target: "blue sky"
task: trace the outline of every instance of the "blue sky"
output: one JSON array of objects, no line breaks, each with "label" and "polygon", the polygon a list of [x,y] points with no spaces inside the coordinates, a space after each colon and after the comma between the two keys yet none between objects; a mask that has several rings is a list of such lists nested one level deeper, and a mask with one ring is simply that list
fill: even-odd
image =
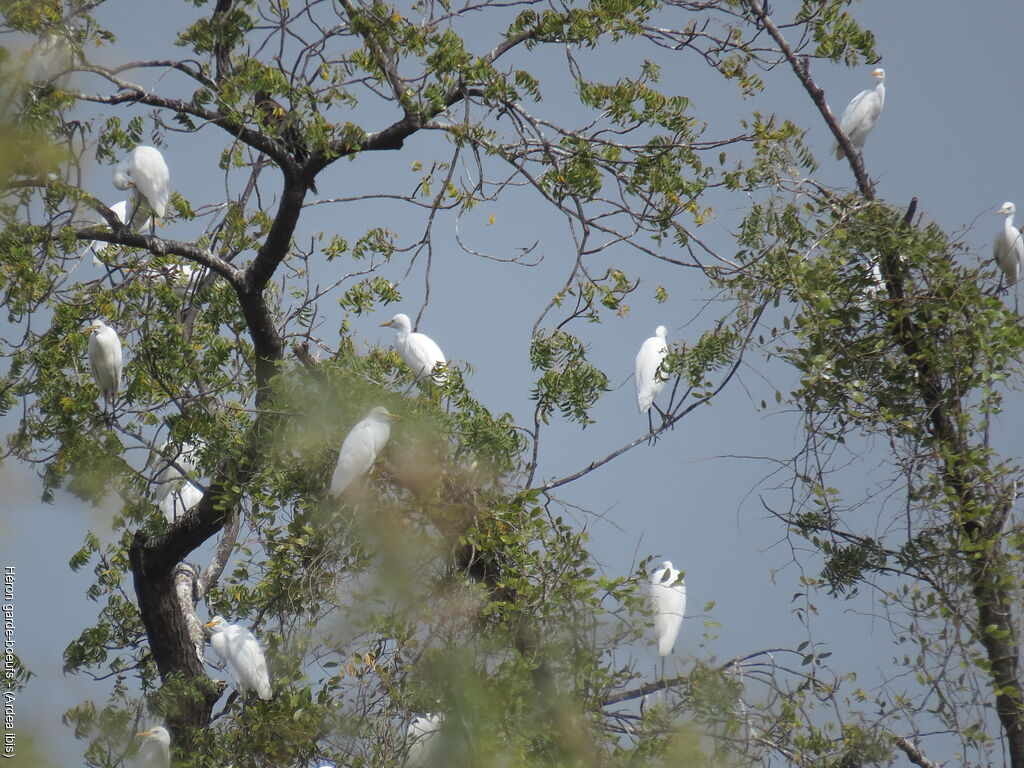
[{"label": "blue sky", "polygon": [[[697,410],[654,446],[634,448],[598,472],[559,490],[558,497],[589,511],[577,520],[591,531],[594,556],[609,574],[627,573],[646,555],[665,556],[686,572],[690,606],[676,650],[682,669],[690,658],[712,652],[722,658],[768,645],[797,643],[805,639],[790,602],[800,575],[777,522],[766,517],[757,497],[772,485],[772,464],[746,457],[792,455],[801,439],[801,424],[792,414],[759,411],[757,403],[788,382],[781,370],[761,370],[753,359],[736,385],[711,406]],[[865,162],[881,197],[901,207],[916,195],[922,214],[963,239],[970,258],[990,261],[992,239],[1002,221],[994,212],[1005,199],[1024,204],[1024,155],[1021,148],[1024,4],[1009,0],[976,3],[872,0],[853,7],[862,23],[875,31],[887,76],[886,110],[865,148]],[[483,403],[529,424],[531,375],[527,361],[530,329],[568,267],[572,244],[557,216],[508,204],[485,205],[461,224],[467,242],[506,257],[536,240],[539,267],[509,266],[467,256],[456,247],[451,221],[438,226],[430,298],[420,328],[437,340],[450,360],[473,364],[468,383]],[[0,563],[16,565],[17,651],[38,677],[19,698],[19,718],[44,738],[54,765],[79,762],[81,746],[59,722],[61,712],[95,691],[84,677],[62,676],[60,653],[98,610],[84,595],[89,574],[71,574],[66,562],[89,529],[103,536],[115,506],[93,509],[63,493],[50,505],[39,504],[39,484],[31,474],[8,461],[0,470],[8,511],[0,523]],[[631,375],[634,354],[658,323],[668,326],[670,340],[692,339],[713,321],[701,274],[612,253],[607,262],[630,258],[627,269],[642,281],[626,318],[572,329],[591,344],[592,360],[610,375],[614,389],[599,402],[587,430],[555,421],[544,432],[539,480],[568,474],[643,434],[647,420],[637,415]],[[766,74],[766,93],[742,102],[688,63],[665,73],[660,88],[692,97],[695,114],[713,123],[712,134],[754,108],[778,113],[808,128],[822,168],[816,177],[825,183],[852,188],[849,166],[828,156],[831,137],[788,69]],[[870,602],[837,603],[819,595],[814,638],[828,644],[838,667],[861,669],[868,678],[896,652],[887,627],[864,616]],[[410,139],[404,150],[340,163],[318,180],[321,197],[343,196],[372,186],[408,189],[416,182],[410,163],[446,156],[436,133]],[[208,201],[210,173],[221,138],[208,129],[195,144],[185,135],[172,135],[166,153],[174,187],[195,204]],[[169,27],[179,4],[152,4],[151,26],[140,31],[133,20],[107,18],[122,40],[100,54],[108,61],[174,53],[155,36]],[[423,303],[422,261],[402,283],[403,303],[352,321],[358,344],[390,344],[392,331],[377,326],[400,310],[414,317]],[[860,89],[871,87],[870,66],[848,68],[818,63],[812,71],[837,114]],[[313,227],[345,231],[388,209],[372,202],[358,206],[315,206],[309,211]],[[732,250],[730,230],[746,204],[738,195],[701,234],[728,255]],[[1020,409],[1012,404],[994,424],[995,442],[1011,455],[1021,454]],[[718,635],[702,649],[701,607],[712,600]],[[109,203],[121,199],[104,168],[88,180]],[[870,485],[877,454],[871,447],[864,462],[849,471]],[[654,669],[657,657],[651,648],[637,648],[640,669]],[[652,300],[655,286],[666,285],[671,299],[661,306]],[[398,281],[408,264],[400,263],[391,272]],[[613,72],[619,61],[611,56],[603,65]]]}]

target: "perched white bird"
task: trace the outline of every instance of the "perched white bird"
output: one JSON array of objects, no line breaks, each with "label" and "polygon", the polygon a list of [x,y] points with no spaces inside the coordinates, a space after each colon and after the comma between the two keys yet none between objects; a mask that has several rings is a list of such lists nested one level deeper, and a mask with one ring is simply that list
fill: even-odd
[{"label": "perched white bird", "polygon": [[191,481],[187,481],[184,486],[167,494],[159,504],[159,508],[169,523],[174,522],[197,505],[202,500],[204,493],[201,488]]},{"label": "perched white bird", "polygon": [[137,738],[143,739],[135,758],[135,767],[140,768],[168,768],[170,764],[170,736],[166,728],[161,726],[137,734]]},{"label": "perched white bird", "polygon": [[92,373],[97,385],[104,399],[104,413],[109,408],[112,412],[121,381],[123,363],[121,342],[115,330],[97,318],[89,327],[90,333],[88,348]]},{"label": "perched white bird", "polygon": [[263,651],[254,635],[245,627],[229,624],[222,616],[216,616],[204,625],[211,630],[210,645],[227,667],[228,672],[240,694],[244,695],[247,690],[253,690],[264,700],[270,700],[272,693],[266,661]]},{"label": "perched white bird", "polygon": [[368,472],[385,446],[390,436],[390,420],[395,417],[384,406],[377,406],[370,410],[366,417],[352,428],[343,441],[331,482],[330,496],[338,496],[357,478]]},{"label": "perched white bird", "polygon": [[164,216],[169,196],[169,170],[160,151],[152,146],[138,146],[117,166],[113,175],[113,184],[121,190],[134,189],[134,209],[132,213],[132,223],[137,229],[141,228],[136,221],[140,218],[140,194],[156,217],[160,218]]},{"label": "perched white bird", "polygon": [[[102,267],[106,266],[104,262],[98,256],[112,246],[110,243],[96,240],[91,242],[90,247],[93,253],[92,262],[95,267]],[[110,210],[115,214],[122,223],[127,223],[127,209],[128,201],[120,201],[110,206]],[[150,226],[151,221],[148,217],[141,225],[138,229],[144,229]]]},{"label": "perched white bird", "polygon": [[176,447],[169,439],[161,445],[158,451],[152,451],[147,466],[154,461],[157,469],[152,482],[156,486],[155,495],[157,502],[162,502],[173,491],[180,491],[186,480],[197,475],[199,453],[206,447],[202,440],[197,440],[193,443],[187,441]]},{"label": "perched white bird", "polygon": [[[853,98],[844,111],[840,122],[842,130],[853,147],[859,149],[863,147],[870,133],[878,121],[884,105],[885,95],[885,69],[878,68],[871,73],[877,82],[874,88],[863,90]],[[836,158],[841,160],[845,153],[839,143],[835,142],[833,148]]]},{"label": "perched white bird", "polygon": [[[105,266],[104,262],[99,258],[99,254],[109,248],[111,243],[96,240],[91,242],[90,246],[93,254],[92,261],[93,265],[97,267],[101,267]],[[127,219],[127,201],[120,201],[110,206],[110,210],[115,214],[122,223],[125,223]]]},{"label": "perched white bird", "polygon": [[1004,225],[996,237],[993,248],[993,254],[996,262],[1001,269],[1007,285],[1013,287],[1019,281],[1024,253],[1024,235],[1014,225],[1015,204],[1007,201],[998,209],[997,213],[1004,216]]},{"label": "perched white bird", "polygon": [[430,763],[431,752],[435,745],[444,719],[443,715],[430,713],[413,718],[406,730],[407,754],[404,764],[406,768],[422,768]]},{"label": "perched white bird", "polygon": [[657,396],[663,388],[666,382],[664,374],[658,374],[658,369],[668,354],[667,341],[667,330],[665,326],[659,325],[655,331],[655,335],[644,341],[635,359],[635,380],[637,403],[640,413],[648,412]]},{"label": "perched white bird", "polygon": [[670,561],[664,561],[661,566],[650,575],[649,592],[650,601],[654,614],[655,629],[658,637],[658,651],[660,656],[664,657],[670,654],[675,643],[684,615],[686,599],[685,582],[679,571],[674,569]]},{"label": "perched white bird", "polygon": [[[380,327],[390,327],[396,329],[394,345],[400,357],[413,371],[418,379],[429,378],[437,365],[445,366],[446,360],[440,348],[432,339],[422,333],[412,332],[411,321],[407,315],[399,313],[386,323],[382,323]],[[436,374],[435,378],[438,383],[444,383],[445,377],[443,371]]]}]

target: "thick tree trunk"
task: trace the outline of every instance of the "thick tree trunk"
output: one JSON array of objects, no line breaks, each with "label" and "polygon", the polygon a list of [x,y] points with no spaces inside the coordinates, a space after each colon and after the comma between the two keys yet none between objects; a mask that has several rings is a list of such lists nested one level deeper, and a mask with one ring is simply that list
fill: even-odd
[{"label": "thick tree trunk", "polygon": [[[165,685],[172,681],[182,686],[177,698],[179,706],[166,717],[176,746],[188,748],[190,729],[209,727],[213,706],[221,694],[222,686],[207,676],[199,659],[173,584],[174,563],[169,566],[165,559],[155,556],[153,540],[142,530],[136,532],[130,551],[130,559],[140,611],[153,656]],[[198,690],[199,697],[190,694]]]}]

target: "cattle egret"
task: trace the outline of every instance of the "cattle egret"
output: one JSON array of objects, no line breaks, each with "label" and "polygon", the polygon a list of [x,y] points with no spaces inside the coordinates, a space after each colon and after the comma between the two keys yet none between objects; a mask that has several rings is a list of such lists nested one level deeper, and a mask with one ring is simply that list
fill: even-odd
[{"label": "cattle egret", "polygon": [[173,491],[167,494],[159,504],[160,509],[169,523],[174,522],[193,508],[202,500],[204,493],[202,489],[191,481],[187,481],[182,488]]},{"label": "cattle egret", "polygon": [[668,353],[666,338],[667,330],[665,326],[659,325],[655,331],[655,335],[644,341],[635,359],[635,382],[638,410],[642,413],[648,412],[657,396],[667,382],[664,374],[659,374],[658,370]]},{"label": "cattle egret", "polygon": [[406,739],[409,746],[405,762],[405,768],[420,768],[430,764],[431,752],[436,744],[437,738],[444,719],[442,714],[427,714],[413,718],[406,731]]},{"label": "cattle egret", "polygon": [[255,636],[247,629],[241,626],[229,624],[222,616],[216,616],[204,625],[211,630],[210,645],[227,667],[228,672],[240,694],[244,695],[247,690],[254,690],[262,700],[270,700],[272,693],[265,656]]},{"label": "cattle egret", "polygon": [[649,592],[650,601],[654,614],[655,629],[658,637],[658,652],[661,657],[666,657],[671,653],[678,634],[685,610],[686,596],[685,582],[679,571],[674,569],[670,561],[664,561],[661,566],[650,575]]},{"label": "cattle egret", "polygon": [[166,728],[161,726],[137,734],[137,737],[143,740],[136,755],[134,764],[139,768],[168,768],[170,764],[170,736]]},{"label": "cattle egret", "polygon": [[[407,315],[399,313],[386,323],[382,323],[380,327],[390,327],[396,329],[394,346],[402,360],[411,368],[418,379],[429,378],[437,365],[445,366],[446,362],[444,355],[438,345],[430,338],[422,333],[412,332],[411,321]],[[442,384],[445,380],[444,372],[438,372],[436,376],[436,381]]]},{"label": "cattle egret", "polygon": [[330,489],[330,496],[338,496],[357,478],[368,472],[385,446],[390,436],[390,420],[395,416],[382,406],[377,406],[372,409],[363,420],[356,424],[345,438],[340,450],[335,470],[332,477]]},{"label": "cattle egret", "polygon": [[134,207],[131,218],[133,226],[140,229],[137,220],[141,218],[139,212],[143,199],[156,217],[160,218],[164,216],[169,195],[169,170],[160,151],[150,146],[138,146],[116,167],[113,177],[113,183],[120,190],[134,189]]},{"label": "cattle egret", "polygon": [[115,330],[98,319],[93,321],[89,327],[90,333],[88,348],[92,374],[104,399],[104,414],[109,409],[112,415],[115,400],[120,386],[123,363],[121,342]]},{"label": "cattle egret", "polygon": [[197,474],[199,452],[206,446],[200,439],[193,443],[187,441],[176,447],[169,441],[165,441],[160,447],[158,452],[153,452],[147,465],[155,460],[158,468],[152,482],[156,487],[155,495],[158,502],[162,502],[173,491],[180,491],[186,480]]},{"label": "cattle egret", "polygon": [[1011,202],[1006,202],[998,209],[997,213],[1004,216],[1004,225],[996,237],[993,248],[993,254],[996,262],[1001,270],[1007,286],[1015,286],[1020,278],[1021,266],[1024,259],[1024,234],[1014,226],[1015,205]]},{"label": "cattle egret", "polygon": [[[878,68],[871,73],[877,82],[874,88],[863,90],[853,98],[844,111],[841,120],[841,128],[854,148],[861,149],[864,145],[868,136],[878,121],[884,105],[885,93],[885,69]],[[833,149],[836,159],[842,159],[845,153],[839,143],[835,141]]]},{"label": "cattle egret", "polygon": [[[93,253],[92,262],[94,266],[101,267],[105,266],[104,262],[99,258],[99,254],[105,251],[113,245],[110,243],[96,240],[91,242],[90,246]],[[122,223],[127,223],[128,218],[127,213],[127,209],[128,201],[120,201],[110,206],[110,209]],[[150,220],[148,217],[141,225],[138,229],[144,229],[150,226]]]}]

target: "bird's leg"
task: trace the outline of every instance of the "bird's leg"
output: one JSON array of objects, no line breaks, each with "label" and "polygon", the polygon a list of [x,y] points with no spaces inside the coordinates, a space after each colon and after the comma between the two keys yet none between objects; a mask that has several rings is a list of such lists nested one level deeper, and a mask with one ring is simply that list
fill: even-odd
[{"label": "bird's leg", "polygon": [[132,209],[130,214],[127,218],[126,223],[129,228],[135,228],[135,219],[141,205],[142,200],[137,191],[133,189],[132,198]]}]

